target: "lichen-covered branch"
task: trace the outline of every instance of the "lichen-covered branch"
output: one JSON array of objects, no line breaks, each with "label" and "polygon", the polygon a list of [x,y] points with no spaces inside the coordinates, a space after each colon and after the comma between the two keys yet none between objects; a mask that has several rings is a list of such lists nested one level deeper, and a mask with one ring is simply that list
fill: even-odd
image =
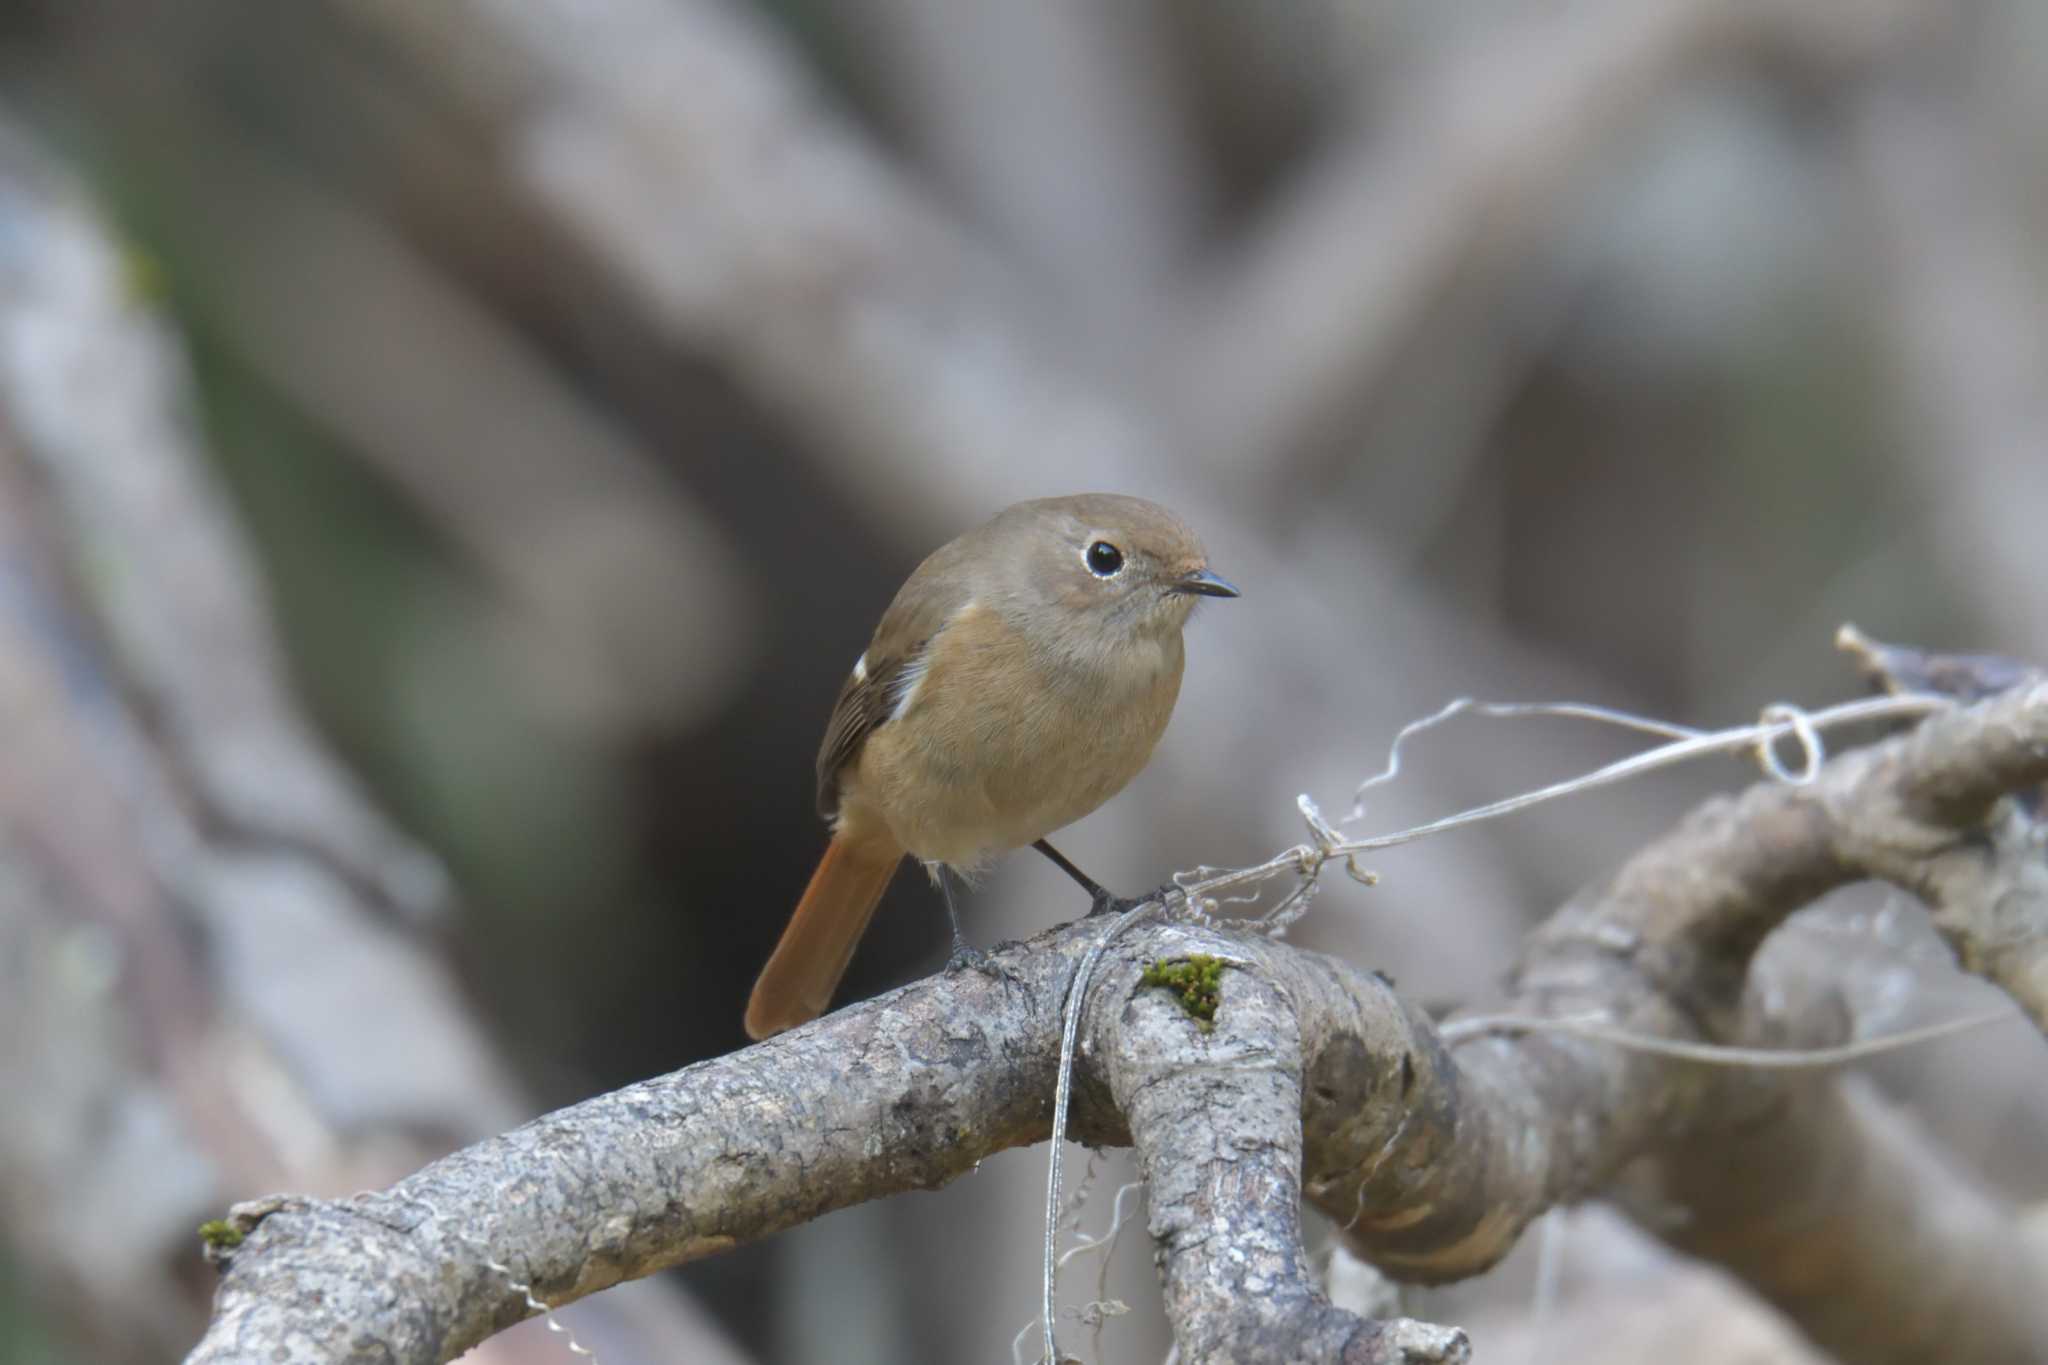
[{"label": "lichen-covered branch", "polygon": [[2016,806],[1994,813],[1981,844],[1957,838],[1940,852],[1915,864],[1904,862],[1893,869],[1892,878],[1919,891],[1934,909],[1934,924],[1955,951],[1961,966],[2001,987],[2048,1035],[2048,828]]},{"label": "lichen-covered branch", "polygon": [[[2037,785],[2048,770],[2048,684],[2037,679],[1995,700],[1932,718],[1905,736],[1836,758],[1810,786],[1761,785],[1736,798],[1712,801],[1624,866],[1611,880],[1568,904],[1536,933],[1520,967],[1510,1014],[1599,1015],[1613,1028],[1661,1036],[1737,1036],[1750,957],[1770,930],[1818,895],[1856,879],[1899,875],[1908,859],[1963,841],[2000,794]],[[1423,1100],[1345,1135],[1329,1169],[1311,1168],[1310,1193],[1353,1229],[1364,1255],[1399,1275],[1442,1279],[1471,1273],[1499,1259],[1529,1220],[1554,1203],[1600,1188],[1626,1163],[1666,1139],[1712,1127],[1717,1090],[1694,1065],[1584,1039],[1555,1036],[1477,1038],[1459,1050],[1454,1067],[1427,1052],[1415,1058]],[[1344,1087],[1355,1062],[1340,1056],[1325,1087]],[[1939,821],[1954,821],[1941,845],[1929,843]]]},{"label": "lichen-covered branch", "polygon": [[[1330,1361],[1356,1365],[1407,1365],[1467,1359],[1469,1347],[1462,1332],[1411,1321],[1371,1322],[1332,1306],[1306,1260],[1301,1239],[1303,1070],[1303,1025],[1284,973],[1242,972],[1229,966],[1229,1010],[1221,1010],[1222,979],[1215,979],[1216,1017],[1208,1017],[1210,994],[1145,988],[1120,995],[1105,991],[1100,1026],[1113,1034],[1107,1068],[1113,1100],[1126,1116],[1137,1147],[1171,1320],[1183,1359],[1256,1365]],[[1222,963],[1225,959],[1194,954],[1197,963]]]},{"label": "lichen-covered branch", "polygon": [[[2015,787],[1994,804],[1971,792],[1960,798],[1938,788],[1892,813],[1892,824],[1865,850],[1873,872],[1917,892],[1933,910],[1935,926],[1949,943],[1964,969],[1985,977],[2010,995],[2044,1033],[2048,1033],[2048,822],[2041,788]],[[1937,654],[1873,640],[1845,625],[1837,640],[1879,685],[1894,692],[1931,692],[1974,701],[2024,683],[2030,671],[2016,661],[1994,655]]]},{"label": "lichen-covered branch", "polygon": [[[367,1332],[396,1361],[444,1361],[526,1314],[525,1305],[485,1258],[498,1258],[553,1304],[747,1241],[864,1200],[945,1183],[997,1150],[1045,1138],[1049,1130],[1062,981],[1086,945],[1091,926],[1074,926],[996,955],[1009,977],[969,972],[932,978],[758,1045],[555,1113],[438,1162],[384,1193],[335,1202],[291,1200],[241,1207],[234,1216],[247,1238],[226,1260],[216,1321],[193,1361],[243,1361],[285,1344],[302,1360],[339,1358]],[[1107,1104],[1084,1096],[1074,1126],[1095,1143],[1128,1140]]]},{"label": "lichen-covered branch", "polygon": [[[1296,1188],[1337,1218],[1367,1257],[1403,1278],[1452,1279],[1494,1264],[1538,1212],[1605,1187],[1637,1157],[1715,1148],[1729,1124],[1758,1123],[1759,1106],[1729,1104],[1720,1073],[1603,1042],[1549,1034],[1474,1037],[1454,1053],[1387,982],[1325,957],[1217,928],[1169,922],[1135,927],[1104,954],[1087,1002],[1070,1136],[1094,1144],[1136,1142],[1152,1186],[1152,1222],[1184,1359],[1391,1359],[1392,1340],[1435,1341],[1443,1359],[1457,1359],[1456,1335],[1348,1317],[1326,1306],[1301,1272]],[[217,1321],[192,1360],[309,1359],[370,1341],[397,1360],[442,1360],[527,1312],[494,1259],[557,1302],[749,1240],[864,1199],[945,1183],[994,1151],[1048,1137],[1061,1008],[1076,962],[1104,925],[1083,920],[997,954],[1003,973],[943,973],[753,1048],[569,1108],[441,1161],[385,1192],[337,1202],[279,1200],[236,1210],[241,1245],[226,1254]],[[1924,820],[1977,821],[2002,793],[2048,781],[2048,682],[2035,681],[1828,764],[1809,786],[1768,785],[1708,805],[1543,926],[1518,973],[1519,1012],[1603,1015],[1635,1033],[1736,1036],[1750,957],[1770,929],[1823,890],[1878,871],[1899,810]],[[1969,1320],[1975,1339],[2048,1352],[2048,1306],[2015,1289],[2034,1255],[2008,1220],[1917,1145],[1893,1140],[1880,1111],[1821,1086],[1826,1123],[1776,1122],[1777,1211],[1821,1200],[1840,1171],[1825,1153],[1863,1153],[1856,1193],[1880,1177],[1890,1239],[1830,1238],[1834,1282],[1859,1296],[1855,1309],[1802,1292],[1777,1236],[1701,1239],[1823,1342],[1850,1316],[1862,1340],[1924,1341],[1918,1323]],[[1158,962],[1221,958],[1214,1006],[1144,982]],[[1953,1275],[1958,1230],[2008,1275]]]}]

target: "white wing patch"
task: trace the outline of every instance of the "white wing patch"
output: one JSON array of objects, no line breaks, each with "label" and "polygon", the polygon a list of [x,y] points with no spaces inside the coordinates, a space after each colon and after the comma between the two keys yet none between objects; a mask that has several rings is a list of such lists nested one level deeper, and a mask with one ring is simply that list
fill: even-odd
[{"label": "white wing patch", "polygon": [[865,683],[867,676],[866,656],[864,652],[857,660],[852,670],[853,680],[857,683]]},{"label": "white wing patch", "polygon": [[[915,704],[930,664],[933,643],[938,637],[935,633],[891,680],[889,686],[891,708],[884,724],[900,721]],[[970,598],[958,607],[946,621],[947,628],[980,606],[977,599]],[[855,665],[854,677],[858,680],[865,680],[865,654]]]},{"label": "white wing patch", "polygon": [[887,719],[892,723],[901,719],[914,703],[929,666],[930,652],[928,648],[919,652],[917,656],[905,666],[894,685],[895,703]]}]

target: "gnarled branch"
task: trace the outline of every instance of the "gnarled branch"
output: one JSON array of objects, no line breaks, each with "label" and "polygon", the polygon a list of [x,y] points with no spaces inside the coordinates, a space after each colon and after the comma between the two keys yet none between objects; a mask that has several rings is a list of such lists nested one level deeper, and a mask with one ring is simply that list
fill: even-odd
[{"label": "gnarled branch", "polygon": [[[1132,928],[1102,955],[1083,1022],[1071,1138],[1140,1148],[1183,1359],[1383,1360],[1418,1340],[1456,1360],[1460,1336],[1356,1319],[1326,1305],[1300,1272],[1297,1188],[1339,1220],[1366,1256],[1403,1278],[1452,1279],[1493,1265],[1537,1213],[1605,1187],[1636,1158],[1663,1155],[1681,1195],[1703,1152],[1769,1151],[1776,1199],[1750,1217],[1699,1221],[1697,1245],[1753,1282],[1818,1340],[1869,1359],[1905,1361],[1958,1322],[1982,1358],[2034,1358],[2048,1350],[2048,1307],[2025,1288],[2041,1271],[2021,1233],[1868,1101],[1827,1082],[1797,1083],[1730,1105],[1726,1081],[1697,1064],[1564,1034],[1480,1036],[1455,1051],[1385,981],[1325,957],[1218,927],[1161,922]],[[1077,961],[1104,929],[1084,920],[999,952],[1000,975],[963,972],[924,980],[763,1044],[575,1106],[447,1158],[385,1192],[342,1201],[274,1200],[239,1208],[214,1326],[192,1360],[312,1359],[372,1344],[396,1360],[443,1360],[527,1313],[514,1274],[557,1303],[868,1199],[947,1182],[995,1151],[1048,1138],[1062,1005]],[[1538,931],[1517,974],[1516,1011],[1573,1016],[1592,1008],[1634,1033],[1701,1038],[1740,1032],[1748,962],[1771,928],[1830,887],[1894,870],[1936,831],[1975,828],[2004,793],[2048,781],[2048,683],[2035,679],[1995,699],[1935,716],[1909,733],[1831,761],[1809,785],[1766,785],[1708,804]],[[1223,960],[1213,1020],[1199,1020],[1144,980],[1147,965],[1205,955]],[[1880,1211],[1892,1237],[1841,1236],[1858,1221],[1755,1231],[1800,1204]],[[1811,1294],[1795,1250],[1825,1245],[1838,1296]],[[1990,1275],[1951,1274],[1960,1236]],[[1722,1145],[1733,1124],[1748,1129],[1748,1147]],[[1857,1157],[1846,1174],[1825,1153]]]}]

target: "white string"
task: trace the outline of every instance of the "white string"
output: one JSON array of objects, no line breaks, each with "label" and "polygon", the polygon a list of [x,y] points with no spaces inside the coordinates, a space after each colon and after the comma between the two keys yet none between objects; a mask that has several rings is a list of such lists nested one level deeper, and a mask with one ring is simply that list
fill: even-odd
[{"label": "white string", "polygon": [[1804,785],[1814,780],[1824,759],[1824,747],[1806,712],[1784,703],[1776,703],[1765,708],[1761,719],[1764,724],[1781,721],[1790,725],[1803,750],[1805,762],[1797,774],[1786,770],[1777,755],[1774,737],[1759,737],[1756,748],[1757,758],[1766,772],[1776,780],[1792,785]]},{"label": "white string", "polygon": [[1923,696],[1873,698],[1840,704],[1809,714],[1783,703],[1774,704],[1760,723],[1709,732],[1692,731],[1602,708],[1565,704],[1468,705],[1487,714],[1563,714],[1595,716],[1632,728],[1653,729],[1682,736],[1671,743],[1617,761],[1583,775],[1390,834],[1340,843],[1332,852],[1340,854],[1369,851],[1405,843],[1463,825],[1497,817],[1564,796],[1623,781],[1657,769],[1718,752],[1739,751],[1769,744],[1790,733],[1809,746],[1808,767],[1814,769],[1823,758],[1819,738],[1821,728],[1874,719],[1924,715],[1953,706],[1947,699]]},{"label": "white string", "polygon": [[1362,799],[1366,791],[1393,780],[1400,773],[1400,750],[1409,737],[1433,728],[1467,710],[1496,719],[1529,716],[1587,719],[1676,739],[1692,738],[1704,732],[1694,728],[1585,703],[1484,703],[1468,697],[1455,699],[1431,715],[1406,724],[1394,737],[1386,766],[1377,774],[1365,780],[1355,789],[1353,808],[1342,823],[1353,823],[1364,815]]},{"label": "white string", "polygon": [[[1854,722],[1922,716],[1953,706],[1948,699],[1924,696],[1888,696],[1843,703],[1810,713],[1784,702],[1765,708],[1756,724],[1707,731],[1585,703],[1483,703],[1464,697],[1400,728],[1389,748],[1386,766],[1355,789],[1350,814],[1333,824],[1306,793],[1296,802],[1313,840],[1255,866],[1227,870],[1204,865],[1173,877],[1187,914],[1204,922],[1219,904],[1255,903],[1259,892],[1226,894],[1292,871],[1300,883],[1255,923],[1277,938],[1305,913],[1319,889],[1319,871],[1333,859],[1342,859],[1352,878],[1371,885],[1377,875],[1357,864],[1357,854],[1401,845],[1715,753],[1751,751],[1769,778],[1797,786],[1814,780],[1826,758],[1822,731]],[[1340,829],[1363,818],[1365,793],[1398,777],[1406,741],[1468,710],[1490,717],[1548,716],[1591,720],[1664,737],[1671,741],[1585,774],[1387,834],[1351,839]],[[1114,921],[1078,964],[1067,998],[1056,1088],[1046,1205],[1041,1314],[1043,1365],[1057,1365],[1055,1312],[1062,1161],[1078,1030],[1087,987],[1108,943],[1136,921],[1163,905],[1155,900],[1134,908]],[[1465,1024],[1566,1032],[1691,1059],[1768,1066],[1832,1064],[1991,1022],[1988,1016],[1959,1020],[1925,1030],[1803,1055],[1730,1048],[1642,1037],[1588,1023],[1504,1016]],[[1789,735],[1800,744],[1802,763],[1792,770],[1776,755],[1775,744]],[[1030,1323],[1013,1339],[1013,1358],[1019,1362]],[[1372,1163],[1376,1168],[1400,1136],[1406,1118]],[[1446,1027],[1446,1039],[1470,1036],[1479,1029]]]},{"label": "white string", "polygon": [[[1788,770],[1774,758],[1764,763],[1766,773],[1793,783],[1809,780],[1825,757],[1819,735],[1828,728],[1872,720],[1922,716],[1954,706],[1953,701],[1931,696],[1886,696],[1839,704],[1810,713],[1777,703],[1759,723],[1713,731],[1699,731],[1604,708],[1574,703],[1479,703],[1463,698],[1400,730],[1391,748],[1387,768],[1358,788],[1358,795],[1400,772],[1400,748],[1406,739],[1468,709],[1492,716],[1557,715],[1596,719],[1633,729],[1676,736],[1674,741],[1622,759],[1585,774],[1387,834],[1351,839],[1314,811],[1314,801],[1305,796],[1298,799],[1315,842],[1295,847],[1259,865],[1226,870],[1192,881],[1175,880],[1192,899],[1215,899],[1223,892],[1259,883],[1289,872],[1311,879],[1332,859],[1343,859],[1358,879],[1370,881],[1372,874],[1354,866],[1355,855],[1409,843],[1457,828],[1508,815],[1548,801],[1628,780],[1655,770],[1716,753],[1752,751],[1790,735],[1800,740],[1807,757],[1798,772]],[[1341,824],[1350,824],[1363,815],[1357,804]]]},{"label": "white string", "polygon": [[1100,1252],[1101,1259],[1096,1281],[1095,1300],[1077,1314],[1081,1321],[1092,1328],[1091,1342],[1096,1359],[1102,1359],[1102,1336],[1108,1317],[1128,1312],[1127,1304],[1108,1298],[1108,1281],[1112,1266],[1112,1254],[1129,1219],[1125,1209],[1125,1197],[1144,1189],[1143,1181],[1133,1180],[1120,1186],[1113,1198],[1111,1223],[1102,1234],[1091,1239],[1081,1235],[1079,1241],[1059,1258],[1061,1268],[1081,1255]]},{"label": "white string", "polygon": [[1515,1015],[1482,1016],[1449,1022],[1439,1027],[1439,1034],[1452,1049],[1476,1037],[1500,1033],[1555,1033],[1609,1043],[1629,1050],[1709,1064],[1758,1069],[1810,1069],[1837,1066],[1991,1025],[2025,1017],[2013,1009],[1997,1009],[1826,1048],[1808,1049],[1763,1049],[1664,1038],[1605,1027],[1589,1016],[1552,1017]]},{"label": "white string", "polygon": [[550,1333],[563,1337],[570,1353],[596,1363],[597,1358],[593,1350],[583,1345],[570,1330],[559,1321],[552,1305],[535,1296],[531,1282],[520,1280],[509,1266],[495,1258],[482,1240],[445,1217],[432,1201],[413,1194],[401,1194],[396,1196],[421,1207],[445,1230],[452,1233],[478,1253],[484,1266],[503,1279],[508,1288],[520,1295],[529,1311],[540,1315]]},{"label": "white string", "polygon": [[1090,1193],[1097,1177],[1101,1160],[1101,1151],[1091,1147],[1081,1175],[1070,1193],[1065,1197],[1061,1220],[1073,1235],[1079,1236],[1082,1222]]},{"label": "white string", "polygon": [[1060,1256],[1057,1263],[1061,1268],[1080,1255],[1113,1247],[1127,1219],[1124,1207],[1125,1197],[1144,1188],[1144,1182],[1134,1180],[1120,1186],[1114,1198],[1111,1225],[1101,1234],[1092,1238],[1081,1235],[1077,1243]]},{"label": "white string", "polygon": [[1071,1095],[1073,1066],[1081,1017],[1088,984],[1108,945],[1124,930],[1163,907],[1163,900],[1152,900],[1129,909],[1112,922],[1078,963],[1068,992],[1056,1084],[1046,1204],[1041,1316],[1045,1365],[1056,1365],[1060,1358],[1055,1337],[1055,1303],[1058,1263],[1056,1259],[1062,1161]]},{"label": "white string", "polygon": [[482,1264],[504,1277],[508,1287],[522,1296],[528,1309],[540,1313],[549,1332],[564,1336],[569,1352],[596,1362],[595,1352],[580,1343],[574,1335],[560,1323],[551,1305],[539,1299],[533,1294],[531,1285],[516,1278],[509,1267],[486,1254]]}]

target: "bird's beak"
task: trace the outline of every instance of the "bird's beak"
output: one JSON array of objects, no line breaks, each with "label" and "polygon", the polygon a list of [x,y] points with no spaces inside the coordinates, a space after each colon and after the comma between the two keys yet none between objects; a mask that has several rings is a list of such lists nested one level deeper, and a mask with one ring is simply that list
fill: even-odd
[{"label": "bird's beak", "polygon": [[1169,590],[1175,593],[1222,598],[1235,598],[1241,594],[1231,583],[1204,567],[1169,584]]}]

